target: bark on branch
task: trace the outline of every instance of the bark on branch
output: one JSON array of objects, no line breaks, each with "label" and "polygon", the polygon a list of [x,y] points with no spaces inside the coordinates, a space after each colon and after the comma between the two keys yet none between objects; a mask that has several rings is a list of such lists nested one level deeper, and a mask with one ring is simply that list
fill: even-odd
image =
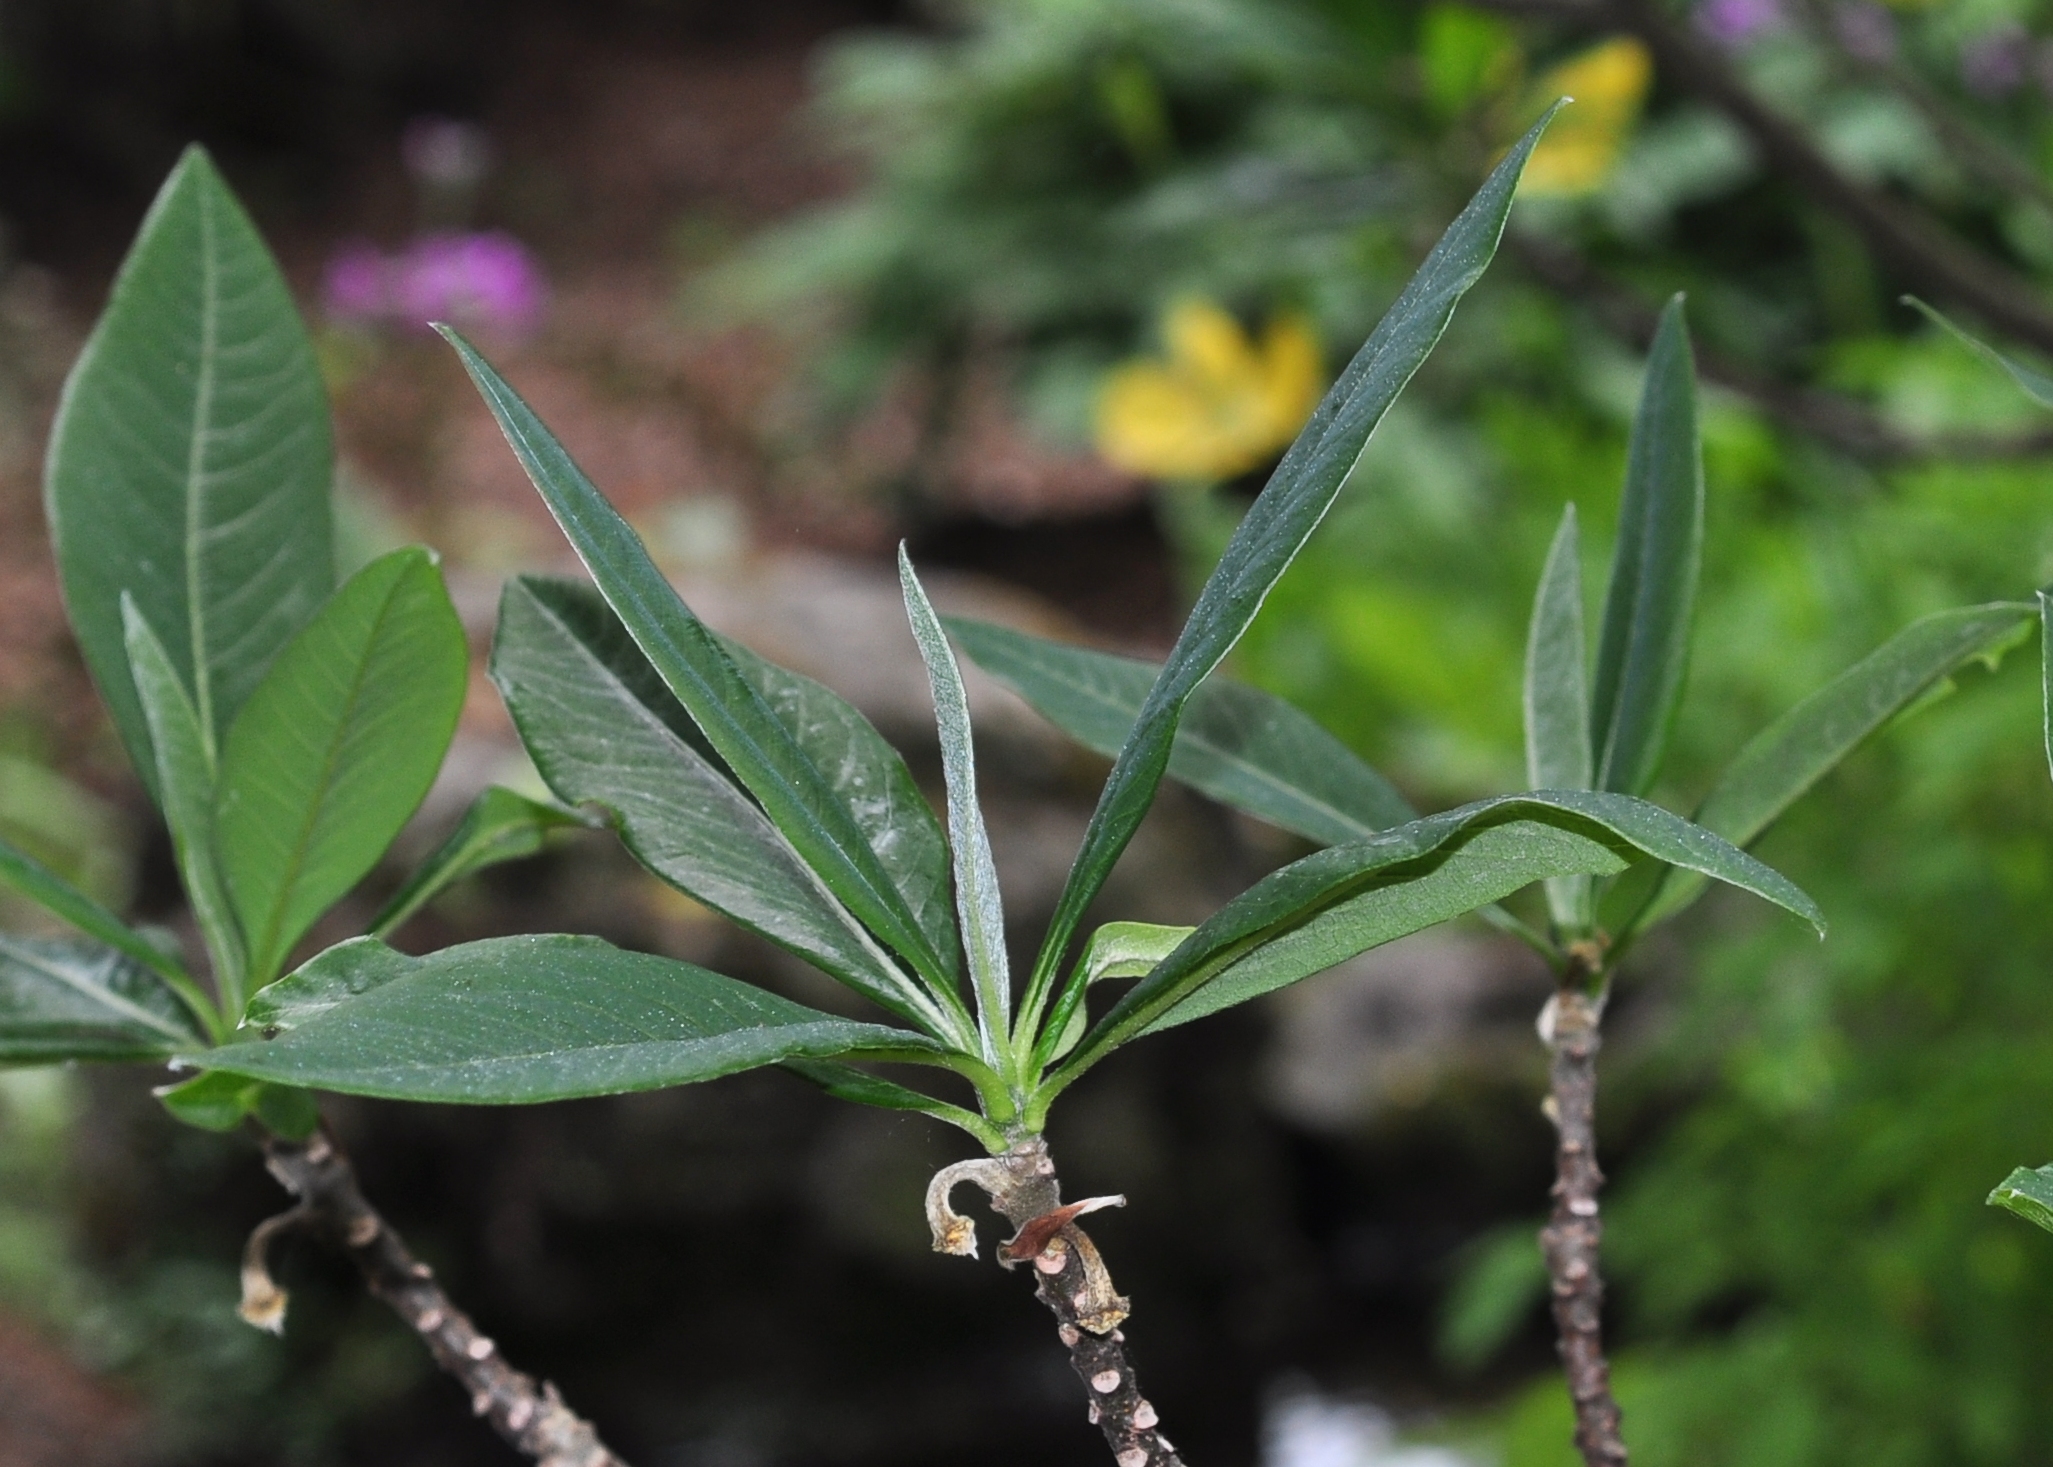
[{"label": "bark on branch", "polygon": [[364,1198],[351,1165],[338,1146],[324,1132],[298,1143],[271,1136],[264,1142],[267,1168],[298,1201],[298,1206],[261,1226],[251,1239],[244,1266],[244,1317],[265,1328],[282,1328],[285,1299],[264,1268],[264,1249],[279,1231],[300,1225],[324,1233],[354,1261],[369,1288],[419,1334],[439,1365],[470,1393],[474,1412],[487,1418],[504,1439],[544,1467],[626,1467],[598,1438],[595,1429],[566,1406],[555,1389],[511,1367],[498,1350],[449,1299],[430,1272]]},{"label": "bark on branch", "polygon": [[1589,1467],[1624,1467],[1628,1459],[1621,1432],[1621,1413],[1612,1395],[1601,1330],[1603,1288],[1600,1267],[1601,1218],[1598,1194],[1603,1178],[1596,1159],[1594,1125],[1596,1079],[1595,1060],[1600,1044],[1601,1001],[1572,980],[1563,983],[1543,1014],[1540,1033],[1552,1052],[1550,1111],[1558,1131],[1557,1170],[1550,1220],[1539,1236],[1551,1284],[1551,1303],[1576,1421],[1575,1443]]},{"label": "bark on branch", "polygon": [[937,1173],[928,1190],[927,1210],[937,1252],[974,1257],[977,1250],[973,1225],[950,1206],[952,1188],[967,1181],[987,1191],[994,1207],[1016,1227],[1015,1236],[999,1248],[999,1261],[1007,1268],[1030,1262],[1036,1278],[1038,1298],[1058,1317],[1058,1335],[1088,1393],[1090,1422],[1099,1426],[1119,1467],[1184,1467],[1168,1439],[1161,1434],[1157,1410],[1141,1393],[1119,1326],[1129,1313],[1129,1301],[1117,1294],[1099,1252],[1074,1219],[1105,1206],[1123,1205],[1124,1198],[1106,1197],[1063,1206],[1054,1164],[1043,1139],[1032,1136],[1000,1157],[957,1163]]}]

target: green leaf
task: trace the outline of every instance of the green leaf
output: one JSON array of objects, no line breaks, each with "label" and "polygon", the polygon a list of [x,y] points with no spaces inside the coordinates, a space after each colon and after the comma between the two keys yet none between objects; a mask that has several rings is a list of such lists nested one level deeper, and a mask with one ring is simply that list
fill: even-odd
[{"label": "green leaf", "polygon": [[1142,978],[1195,931],[1194,927],[1162,925],[1130,921],[1116,921],[1103,924],[1093,932],[1049,1022],[1048,1031],[1056,1037],[1043,1059],[1050,1061],[1063,1057],[1083,1039],[1087,1024],[1086,1002],[1089,987],[1105,979]]},{"label": "green leaf", "polygon": [[1003,1132],[975,1113],[846,1064],[834,1061],[796,1059],[785,1061],[782,1067],[813,1083],[835,1099],[873,1107],[922,1114],[954,1124],[975,1137],[995,1155],[1003,1151],[1008,1143]]},{"label": "green leaf", "polygon": [[432,553],[411,547],[379,558],[354,575],[280,654],[230,730],[221,766],[215,826],[219,855],[247,942],[251,972],[259,983],[276,974],[306,929],[371,869],[426,795],[453,735],[466,691],[467,643]]},{"label": "green leaf", "polygon": [[310,343],[283,279],[253,226],[203,151],[189,149],[161,189],[117,278],[110,301],[65,386],[46,461],[47,512],[69,615],[89,666],[143,781],[156,793],[158,772],[146,718],[130,678],[121,599],[126,593],[167,642],[171,667],[192,702],[208,757],[278,651],[334,586],[329,411]]},{"label": "green leaf", "polygon": [[2041,406],[2053,407],[2053,376],[2029,367],[2002,353],[1965,331],[1941,313],[1917,297],[1906,295],[1900,298],[1903,303],[1911,306],[1985,359],[2005,372],[2023,392]]},{"label": "green leaf", "polygon": [[2042,627],[2042,713],[2043,741],[2049,763],[2049,772],[2053,772],[2053,597],[2043,590],[2036,594]]},{"label": "green leaf", "polygon": [[943,1053],[933,1041],[913,1032],[835,1018],[690,964],[622,950],[591,937],[547,935],[492,939],[455,946],[422,958],[407,957],[368,937],[342,943],[266,989],[251,1006],[251,1022],[267,1034],[210,1051],[196,1061],[213,1069],[301,1086],[388,1098],[487,1104],[526,1103],[652,1089],[704,1080],[783,1060],[858,1054],[934,1063]]},{"label": "green leaf", "polygon": [[157,769],[155,784],[171,835],[182,884],[210,954],[220,1010],[232,1020],[246,995],[247,956],[217,857],[214,836],[215,767],[199,718],[159,638],[133,601],[124,596],[121,605],[134,687],[148,726]]},{"label": "green leaf", "polygon": [[0,1064],[32,1064],[79,1060],[147,1060],[204,1046],[209,1041],[180,996],[163,977],[119,950],[85,938],[42,940],[0,934]]},{"label": "green leaf", "polygon": [[[1215,675],[1198,686],[1184,707],[1167,768],[1168,775],[1224,803],[1323,845],[1343,843],[1416,818],[1416,813],[1389,782],[1301,710],[1274,695]],[[945,626],[974,662],[1018,692],[1036,710],[1085,746],[1109,756],[1121,749],[1161,670],[1156,664],[1058,643],[993,624],[960,618],[944,618]]]},{"label": "green leaf", "polygon": [[498,785],[480,792],[445,842],[420,866],[387,903],[370,926],[370,935],[385,938],[454,884],[490,866],[539,854],[551,833],[566,828],[588,828],[593,822],[575,811],[530,798]]},{"label": "green leaf", "polygon": [[[1763,897],[1823,928],[1823,918],[1809,898],[1779,874],[1715,836],[1644,800],[1603,792],[1549,792],[1488,799],[1312,855],[1272,873],[1208,920],[1097,1024],[1058,1076],[1073,1076],[1112,1049],[1163,1021],[1214,980],[1247,962],[1233,990],[1241,998],[1289,983],[1373,945],[1472,909],[1540,877],[1613,873],[1636,854],[1706,873]],[[1433,875],[1485,832],[1507,827],[1443,880]],[[1396,895],[1349,909],[1323,924],[1315,918],[1388,888]],[[1165,1022],[1179,1022],[1211,1009],[1205,1004]],[[1281,951],[1265,960],[1261,950],[1274,942]]]},{"label": "green leaf", "polygon": [[[2023,629],[2035,610],[2030,602],[2005,602],[1949,610],[1922,617],[1795,706],[1756,735],[1725,768],[1693,816],[1694,822],[1739,846],[1751,845],[1791,806],[1877,730],[1970,660],[1990,655]],[[1642,930],[1681,911],[1700,895],[1706,883],[1701,877],[1674,871],[1621,933]]]},{"label": "green leaf", "polygon": [[518,577],[505,586],[490,669],[533,760],[549,785],[566,803],[593,803],[608,810],[629,850],[653,872],[701,902],[796,954],[888,1009],[930,1030],[974,1045],[974,1036],[903,971],[822,884],[761,811],[725,774],[697,730],[603,600],[587,586]]},{"label": "green leaf", "polygon": [[1166,770],[1184,703],[1244,633],[1269,592],[1331,507],[1384,413],[1439,340],[1463,294],[1477,281],[1496,250],[1525,161],[1553,113],[1553,108],[1510,151],[1450,227],[1318,407],[1242,520],[1199,597],[1114,764],[1056,907],[1022,1005],[1025,1030],[1033,1030],[1079,923],[1142,819]]},{"label": "green leaf", "polygon": [[2002,1207],[2049,1231],[2053,1231],[2053,1165],[2034,1170],[2018,1167],[1990,1193],[1986,1205]]},{"label": "green leaf", "polygon": [[639,538],[528,406],[467,341],[448,327],[438,327],[455,349],[524,468],[625,628],[724,761],[819,878],[881,940],[909,961],[936,992],[951,991],[956,976],[935,950],[846,805],[829,781],[655,566]]},{"label": "green leaf", "polygon": [[[1589,789],[1592,766],[1579,537],[1575,506],[1566,506],[1542,573],[1529,626],[1523,698],[1528,782],[1530,789]],[[1591,883],[1586,877],[1550,878],[1545,887],[1550,914],[1557,930],[1574,933],[1586,930],[1592,921]]]},{"label": "green leaf", "polygon": [[1643,793],[1658,773],[1685,678],[1701,554],[1704,495],[1692,356],[1680,295],[1665,308],[1650,351],[1640,403],[1630,436],[1625,487],[1592,687],[1591,734],[1597,788],[1631,794]]},{"label": "green leaf", "polygon": [[203,1024],[212,1020],[211,1006],[177,957],[134,930],[90,896],[76,888],[40,862],[6,842],[0,840],[0,882],[32,900],[82,932],[119,951],[157,974],[181,994]]},{"label": "green leaf", "polygon": [[319,1128],[319,1111],[313,1095],[308,1091],[211,1070],[179,1084],[159,1088],[153,1092],[165,1109],[184,1123],[213,1132],[232,1132],[253,1114],[273,1132],[288,1139],[303,1140]]},{"label": "green leaf", "polygon": [[[846,804],[878,860],[906,900],[920,928],[952,974],[961,960],[950,880],[950,853],[941,825],[901,756],[857,709],[818,682],[777,665],[729,638],[717,637],[722,648]],[[651,670],[649,676],[671,707],[678,706]]]},{"label": "green leaf", "polygon": [[902,591],[911,627],[928,674],[935,710],[947,792],[949,836],[962,947],[967,958],[976,1004],[983,1060],[998,1069],[1009,1038],[1011,988],[1003,908],[986,826],[978,803],[972,735],[966,695],[958,666],[940,623],[901,543],[898,558]]}]

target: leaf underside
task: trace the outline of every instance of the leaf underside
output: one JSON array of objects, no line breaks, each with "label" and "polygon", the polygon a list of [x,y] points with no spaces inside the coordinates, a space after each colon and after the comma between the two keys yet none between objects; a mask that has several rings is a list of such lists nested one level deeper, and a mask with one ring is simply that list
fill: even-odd
[{"label": "leaf underside", "polygon": [[206,1043],[183,1001],[163,978],[122,952],[86,938],[43,940],[0,934],[0,1064],[28,1064],[75,1060],[143,1060],[159,1058]]}]

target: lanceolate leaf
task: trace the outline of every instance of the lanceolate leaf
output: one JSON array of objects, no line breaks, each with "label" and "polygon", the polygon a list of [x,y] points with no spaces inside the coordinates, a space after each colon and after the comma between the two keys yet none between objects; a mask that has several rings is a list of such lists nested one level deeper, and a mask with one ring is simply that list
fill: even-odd
[{"label": "lanceolate leaf", "polygon": [[1091,934],[1076,969],[1050,1017],[1047,1029],[1053,1040],[1043,1060],[1059,1059],[1082,1041],[1087,1025],[1086,999],[1091,986],[1102,980],[1144,977],[1196,930],[1191,927],[1120,921],[1103,924]]},{"label": "lanceolate leaf", "polygon": [[[1214,675],[1198,686],[1184,707],[1166,773],[1212,797],[1322,845],[1340,844],[1416,818],[1416,813],[1389,782],[1301,710],[1274,695]],[[946,626],[973,661],[1009,685],[1053,723],[1089,748],[1111,756],[1121,749],[1161,669],[1155,664],[1057,643],[989,623],[945,617]]]},{"label": "lanceolate leaf", "polygon": [[[951,892],[949,848],[940,823],[901,756],[857,709],[818,682],[778,666],[731,639],[720,637],[720,645],[844,801],[877,858],[904,897],[922,931],[952,974],[961,963],[956,918]],[[664,700],[675,708],[675,700],[663,689]]]},{"label": "lanceolate leaf", "polygon": [[1003,1132],[975,1113],[849,1065],[834,1061],[794,1059],[785,1061],[783,1067],[813,1083],[835,1099],[873,1107],[924,1114],[954,1124],[977,1138],[995,1155],[1003,1151],[1008,1144]]},{"label": "lanceolate leaf", "polygon": [[2042,625],[2042,710],[2043,740],[2049,763],[2049,771],[2053,771],[2053,597],[2043,590],[2036,594]]},{"label": "lanceolate leaf", "polygon": [[946,990],[956,977],[932,946],[841,797],[654,565],[641,541],[526,404],[460,334],[441,328],[489,405],[513,450],[622,623],[720,756],[803,858],[845,905],[886,944],[910,961],[932,987]]},{"label": "lanceolate leaf", "polygon": [[[2023,631],[2035,611],[2032,603],[2014,602],[1953,609],[1919,619],[1762,730],[1728,764],[1692,818],[1698,824],[1740,846],[1750,845],[1785,811],[1884,724],[1970,660],[1987,655]],[[1682,910],[1703,891],[1704,878],[1680,871],[1670,873],[1648,906],[1627,930],[1641,930]]]},{"label": "lanceolate leaf", "polygon": [[2016,1168],[1987,1198],[1988,1205],[2004,1208],[2048,1231],[2053,1231],[2053,1165],[2036,1169]]},{"label": "lanceolate leaf", "polygon": [[590,826],[594,822],[572,810],[535,800],[497,785],[485,789],[471,804],[453,832],[390,899],[371,924],[371,936],[386,937],[452,885],[490,866],[539,854],[553,831]]},{"label": "lanceolate leaf", "polygon": [[1692,358],[1680,295],[1664,311],[1649,356],[1639,409],[1630,436],[1626,481],[1592,691],[1591,734],[1597,787],[1632,794],[1644,792],[1657,774],[1684,684],[1702,542],[1703,488]]},{"label": "lanceolate leaf", "polygon": [[282,278],[254,228],[203,151],[189,149],[160,192],[121,271],[105,312],[66,384],[45,466],[47,509],[69,614],[89,666],[143,781],[155,790],[157,774],[144,713],[129,675],[120,598],[126,592],[163,639],[175,676],[193,703],[203,743],[211,753],[278,650],[314,612],[333,586],[330,431],[325,396],[308,338]]},{"label": "lanceolate leaf", "polygon": [[164,978],[122,952],[89,939],[40,940],[0,934],[0,1064],[48,1063],[69,1060],[136,1060],[158,1058],[204,1046],[207,1041],[184,1002]]},{"label": "lanceolate leaf", "polygon": [[1032,1028],[1084,913],[1142,819],[1167,766],[1182,708],[1198,684],[1213,671],[1249,625],[1270,590],[1326,514],[1384,412],[1436,344],[1460,300],[1494,255],[1525,160],[1552,115],[1551,111],[1511,149],[1446,233],[1319,406],[1238,527],[1210,578],[1119,753],[1059,900],[1022,1005]]},{"label": "lanceolate leaf", "polygon": [[[1634,798],[1599,792],[1543,792],[1481,801],[1352,843],[1315,853],[1267,877],[1207,921],[1098,1023],[1061,1073],[1073,1074],[1162,1019],[1225,972],[1343,903],[1384,888],[1399,889],[1426,876],[1480,832],[1514,823],[1554,829],[1578,839],[1567,843],[1529,831],[1493,846],[1447,890],[1429,888],[1389,906],[1375,905],[1307,936],[1299,953],[1279,956],[1280,970],[1306,976],[1303,962],[1322,958],[1321,967],[1351,955],[1348,945],[1357,935],[1378,943],[1469,909],[1448,899],[1450,891],[1479,893],[1477,906],[1537,877],[1614,872],[1634,853],[1707,873],[1780,905],[1824,929],[1816,904],[1784,878],[1736,848],[1664,810]],[[1294,980],[1254,967],[1244,975],[1249,993]],[[1504,868],[1521,879],[1503,887]]]},{"label": "lanceolate leaf", "polygon": [[690,738],[697,731],[603,601],[589,587],[517,577],[504,591],[490,670],[538,768],[553,790],[568,803],[594,803],[610,811],[628,848],[651,870],[696,899],[813,963],[866,996],[933,1032],[973,1042],[964,1010],[946,1011],[894,963],[789,846],[764,814]]},{"label": "lanceolate leaf", "polygon": [[92,898],[27,854],[0,840],[0,881],[78,929],[159,974],[180,991],[188,993],[203,1013],[206,1007],[191,979],[177,958],[149,941]]},{"label": "lanceolate leaf", "polygon": [[221,1009],[231,1017],[239,1012],[246,993],[247,959],[242,937],[216,856],[214,836],[215,767],[199,719],[160,640],[132,601],[124,597],[121,603],[134,686],[149,729],[157,770],[155,783],[170,832],[185,894],[208,948]]},{"label": "lanceolate leaf", "polygon": [[230,730],[221,766],[216,821],[218,853],[245,933],[252,973],[258,983],[273,977],[310,924],[369,871],[427,793],[454,732],[466,690],[467,644],[433,555],[416,547],[390,553],[360,570],[280,654]]},{"label": "lanceolate leaf", "polygon": [[2018,387],[2041,406],[2053,407],[2053,376],[2026,366],[1968,333],[1923,301],[1913,296],[1903,296],[1903,300],[2012,378]]},{"label": "lanceolate leaf", "polygon": [[987,830],[978,801],[972,735],[966,696],[959,669],[944,632],[901,544],[898,567],[908,618],[929,677],[943,761],[955,890],[962,944],[974,989],[983,1060],[999,1068],[1009,1036],[1011,987],[1002,903]]},{"label": "lanceolate leaf", "polygon": [[[1592,767],[1579,538],[1574,504],[1567,505],[1543,569],[1530,622],[1523,697],[1528,784],[1531,789],[1589,789]],[[1587,928],[1591,919],[1591,884],[1587,876],[1548,879],[1545,887],[1550,914],[1557,929],[1571,934]]]},{"label": "lanceolate leaf", "polygon": [[341,944],[259,994],[250,1021],[273,1039],[253,1037],[198,1057],[210,1069],[319,1089],[402,1099],[489,1104],[527,1103],[658,1088],[703,1080],[784,1060],[853,1054],[935,1062],[942,1051],[923,1035],[824,1014],[687,963],[621,950],[595,938],[550,935],[493,939],[447,948],[424,958],[409,958],[368,937]]}]

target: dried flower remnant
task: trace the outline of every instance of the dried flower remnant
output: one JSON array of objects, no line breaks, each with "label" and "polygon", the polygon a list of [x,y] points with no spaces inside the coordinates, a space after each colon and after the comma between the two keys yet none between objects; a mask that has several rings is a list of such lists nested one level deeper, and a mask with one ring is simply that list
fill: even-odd
[{"label": "dried flower remnant", "polygon": [[1118,367],[1107,380],[1098,398],[1096,440],[1100,453],[1117,467],[1155,479],[1218,481],[1246,472],[1289,443],[1307,419],[1324,384],[1318,347],[1307,322],[1293,315],[1274,319],[1256,343],[1231,315],[1212,302],[1188,299],[1170,310],[1163,327],[1167,359],[1139,360]]},{"label": "dried flower remnant", "polygon": [[1607,182],[1620,159],[1650,90],[1653,71],[1651,55],[1643,43],[1628,36],[1605,41],[1554,67],[1542,77],[1533,94],[1545,104],[1565,95],[1573,100],[1534,149],[1519,189],[1522,196],[1578,197],[1595,192]]}]

